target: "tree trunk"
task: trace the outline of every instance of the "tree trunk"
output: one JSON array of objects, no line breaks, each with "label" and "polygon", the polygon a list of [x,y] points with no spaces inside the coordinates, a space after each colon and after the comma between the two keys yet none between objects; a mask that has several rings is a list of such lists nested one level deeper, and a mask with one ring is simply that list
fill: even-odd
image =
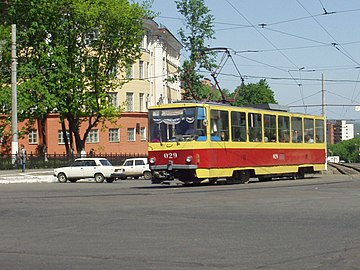
[{"label": "tree trunk", "polygon": [[62,135],[64,140],[66,153],[67,157],[70,157],[72,154],[70,150],[68,137],[67,134],[66,125],[65,127],[65,122],[63,119],[61,122],[62,131]]}]

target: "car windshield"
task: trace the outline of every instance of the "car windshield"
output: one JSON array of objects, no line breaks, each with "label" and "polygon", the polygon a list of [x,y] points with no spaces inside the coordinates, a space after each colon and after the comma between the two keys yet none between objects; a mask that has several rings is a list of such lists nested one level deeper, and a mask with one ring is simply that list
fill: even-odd
[{"label": "car windshield", "polygon": [[103,166],[112,166],[112,164],[110,163],[111,162],[106,159],[101,159],[100,162],[102,165]]},{"label": "car windshield", "polygon": [[184,141],[199,140],[206,140],[206,121],[205,108],[201,107],[189,107],[185,108],[177,108],[158,110],[149,110],[149,121],[150,133],[149,138],[150,142]]}]

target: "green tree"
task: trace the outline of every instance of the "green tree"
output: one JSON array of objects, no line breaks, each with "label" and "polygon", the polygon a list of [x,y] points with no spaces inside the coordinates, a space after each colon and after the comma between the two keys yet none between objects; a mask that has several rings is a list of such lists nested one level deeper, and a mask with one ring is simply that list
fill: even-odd
[{"label": "green tree", "polygon": [[336,144],[334,144],[328,145],[328,155],[339,156],[341,160],[344,160],[348,162],[359,162],[359,160],[360,138],[353,138],[353,139],[340,142]]},{"label": "green tree", "polygon": [[243,84],[236,89],[235,92],[232,97],[235,98],[234,105],[240,106],[250,104],[259,104],[270,103],[277,104],[277,101],[275,100],[274,93],[268,84],[265,79],[261,79],[258,83]]},{"label": "green tree", "polygon": [[210,53],[206,53],[206,48],[205,44],[206,40],[214,39],[214,35],[213,24],[214,18],[210,13],[209,8],[205,5],[203,0],[179,0],[175,1],[178,11],[185,17],[185,28],[181,28],[179,31],[181,41],[185,49],[189,54],[189,59],[184,60],[182,67],[179,68],[179,79],[185,91],[184,95],[184,99],[203,99],[202,92],[206,92],[206,87],[202,82],[203,76],[197,72],[201,69],[211,70],[214,66],[214,55]]},{"label": "green tree", "polygon": [[[44,0],[16,0],[1,2],[1,7],[8,11],[1,18],[3,25],[8,26],[15,21],[17,25],[18,33],[19,91],[21,99],[19,103],[21,119],[38,119],[41,124],[50,112],[59,112],[64,129],[67,120],[70,131],[75,137],[76,148],[79,153],[85,146],[85,141],[91,129],[108,120],[116,119],[120,116],[121,108],[112,106],[108,94],[127,81],[116,79],[116,75],[130,64],[136,61],[141,55],[140,46],[143,33],[143,19],[150,14],[143,6],[135,3],[130,3],[126,0],[75,0],[71,1],[63,0],[48,1]],[[80,131],[81,126],[85,126],[86,131],[81,135]],[[68,152],[70,146],[66,143]],[[67,131],[63,130],[64,136]]]}]

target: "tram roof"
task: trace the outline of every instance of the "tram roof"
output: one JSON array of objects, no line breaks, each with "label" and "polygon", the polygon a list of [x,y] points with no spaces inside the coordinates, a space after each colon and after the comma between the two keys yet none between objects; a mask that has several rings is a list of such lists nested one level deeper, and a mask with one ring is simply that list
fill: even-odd
[{"label": "tram roof", "polygon": [[[288,106],[284,105],[274,104],[266,103],[268,104],[250,104],[242,106],[242,107],[247,108],[252,108],[264,110],[279,111],[285,112],[289,112],[290,111]],[[231,103],[226,103],[216,102],[206,101],[186,100],[180,100],[178,101],[174,101],[173,103],[177,104],[177,103],[204,104],[214,105],[225,106],[230,106],[237,107],[230,104]]]},{"label": "tram roof", "polygon": [[[171,107],[182,104],[187,104],[186,106],[193,104],[197,106],[200,106],[206,104],[206,105],[230,107],[239,108],[251,109],[262,110],[278,112],[285,112],[300,115],[308,115],[310,114],[306,114],[297,112],[290,112],[290,111],[289,107],[285,105],[273,104],[268,103],[266,104],[250,104],[242,106],[234,106],[229,103],[216,102],[210,101],[185,100],[178,100],[168,104],[157,105],[152,107],[154,109],[158,108],[162,106],[167,106]],[[314,116],[316,115],[312,115],[310,116]]]}]

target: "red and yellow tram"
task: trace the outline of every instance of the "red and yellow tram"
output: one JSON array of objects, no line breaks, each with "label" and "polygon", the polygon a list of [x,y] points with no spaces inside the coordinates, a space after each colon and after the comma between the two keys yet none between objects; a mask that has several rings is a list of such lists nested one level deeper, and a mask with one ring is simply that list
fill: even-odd
[{"label": "red and yellow tram", "polygon": [[153,183],[159,183],[177,178],[184,183],[214,183],[218,181],[226,181],[230,183],[247,183],[250,178],[256,177],[260,180],[267,180],[277,177],[284,177],[303,178],[306,173],[313,173],[326,170],[325,119],[320,116],[292,113],[277,105],[273,105],[265,109],[250,107],[237,107],[215,103],[193,102],[182,102],[155,106],[149,109],[149,140],[148,149],[150,168],[153,174]]}]

